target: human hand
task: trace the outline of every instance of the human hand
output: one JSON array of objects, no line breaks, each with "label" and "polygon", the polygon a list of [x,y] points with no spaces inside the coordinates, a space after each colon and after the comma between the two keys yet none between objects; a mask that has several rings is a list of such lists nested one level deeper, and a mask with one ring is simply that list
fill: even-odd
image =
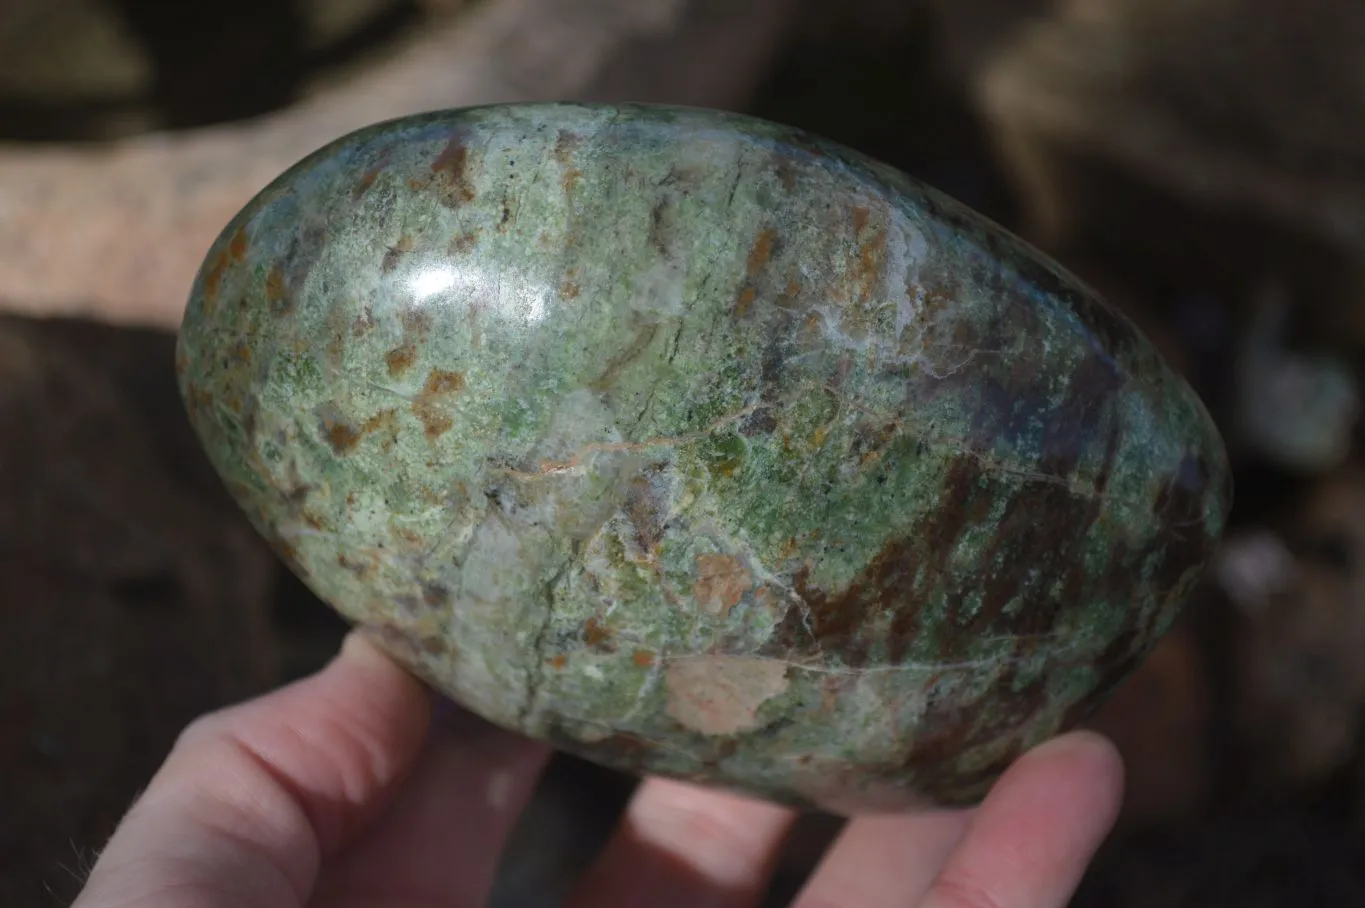
[{"label": "human hand", "polygon": [[[101,854],[74,908],[348,908],[465,908],[486,903],[500,851],[549,754],[545,747],[460,713],[453,730],[433,721],[427,689],[354,634],[336,659],[318,674],[256,700],[204,717],[189,727]],[[977,809],[855,819],[848,824],[796,902],[796,908],[891,908],[1057,908],[1066,904],[1095,849],[1116,820],[1123,768],[1111,744],[1093,735],[1077,732],[1054,740],[1019,758]],[[793,814],[781,807],[666,780],[649,779],[635,793],[620,826],[569,902],[575,907],[740,908],[758,903]]]}]

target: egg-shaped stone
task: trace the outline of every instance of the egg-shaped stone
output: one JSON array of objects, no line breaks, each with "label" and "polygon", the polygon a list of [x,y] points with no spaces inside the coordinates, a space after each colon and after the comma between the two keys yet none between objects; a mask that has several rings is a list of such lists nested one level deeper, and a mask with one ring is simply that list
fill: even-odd
[{"label": "egg-shaped stone", "polygon": [[613,767],[720,785],[782,802],[851,813],[970,801],[1020,752],[1069,726],[1131,670],[1178,613],[1222,529],[1231,494],[1222,441],[1198,399],[1130,323],[1040,253],[941,194],[855,152],[790,128],[729,113],[651,106],[520,104],[431,113],[378,125],[340,139],[299,163],[253,199],[216,240],[196,281],[180,336],[177,369],[195,430],[236,499],[309,587],[435,688],[489,720]]}]

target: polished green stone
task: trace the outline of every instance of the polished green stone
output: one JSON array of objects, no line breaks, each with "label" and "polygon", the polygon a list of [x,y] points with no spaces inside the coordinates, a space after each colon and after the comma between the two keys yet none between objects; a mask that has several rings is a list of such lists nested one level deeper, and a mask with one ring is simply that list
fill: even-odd
[{"label": "polished green stone", "polygon": [[493,721],[614,767],[719,784],[788,803],[853,813],[971,800],[1022,750],[1071,725],[1135,666],[1176,615],[1222,530],[1231,495],[1223,445],[1203,406],[1131,324],[1041,254],[946,197],[852,151],[785,127],[732,114],[666,107],[533,104],[440,112],[378,125],[338,140],[281,175],[225,228],[197,277],[180,338],[178,373],[195,429],[238,502],[310,587],[436,688]]}]

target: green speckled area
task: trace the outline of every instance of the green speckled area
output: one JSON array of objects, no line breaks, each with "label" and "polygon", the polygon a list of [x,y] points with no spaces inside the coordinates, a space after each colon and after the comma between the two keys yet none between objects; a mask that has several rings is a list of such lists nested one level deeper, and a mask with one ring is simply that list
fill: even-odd
[{"label": "green speckled area", "polygon": [[1069,726],[1134,667],[1175,616],[1221,532],[1231,495],[1222,443],[1199,401],[1128,322],[1035,251],[943,196],[853,152],[779,125],[710,111],[638,106],[512,105],[443,112],[375,126],[318,151],[267,188],[224,231],[199,274],[181,333],[178,372],[195,428],[235,497],[308,585],[434,686],[487,718],[614,767],[720,784],[781,801],[848,813],[973,800],[1020,751]]}]

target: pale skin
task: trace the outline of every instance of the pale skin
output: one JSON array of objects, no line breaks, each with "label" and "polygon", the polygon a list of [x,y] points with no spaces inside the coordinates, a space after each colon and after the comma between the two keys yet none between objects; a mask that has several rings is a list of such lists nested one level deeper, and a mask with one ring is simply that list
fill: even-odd
[{"label": "pale skin", "polygon": [[[433,722],[432,699],[423,686],[355,634],[331,663],[316,675],[252,701],[204,717],[188,728],[103,851],[75,908],[470,908],[486,903],[500,852],[549,755],[544,747],[460,713],[451,721]],[[1020,757],[977,809],[858,818],[847,825],[794,903],[795,908],[1059,908],[1067,904],[1091,857],[1116,820],[1122,785],[1122,763],[1109,741],[1079,731],[1056,739]],[[569,908],[747,908],[758,903],[794,814],[777,806],[662,779],[648,779],[637,789],[613,837],[570,897]]]}]

